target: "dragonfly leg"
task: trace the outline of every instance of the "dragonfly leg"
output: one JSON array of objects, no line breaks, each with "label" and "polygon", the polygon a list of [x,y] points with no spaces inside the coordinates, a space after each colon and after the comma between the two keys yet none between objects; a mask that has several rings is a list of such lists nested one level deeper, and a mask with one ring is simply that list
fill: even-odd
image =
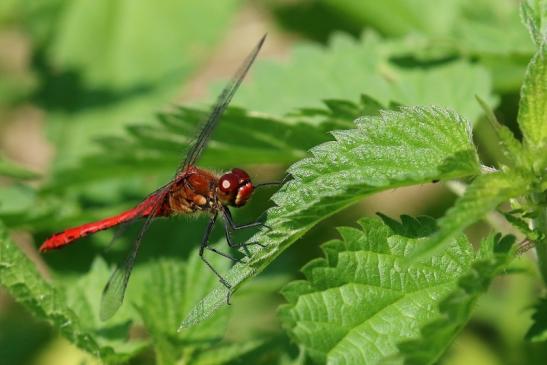
[{"label": "dragonfly leg", "polygon": [[228,289],[227,300],[227,304],[230,305],[230,300],[232,292],[232,286],[224,278],[210,263],[206,258],[204,254],[204,250],[208,249],[216,253],[228,258],[235,259],[220,252],[209,246],[208,242],[209,236],[213,228],[217,217],[216,213],[210,220],[205,232],[205,233],[200,246],[199,255],[202,260],[218,278],[221,283]]},{"label": "dragonfly leg", "polygon": [[242,229],[265,226],[264,227],[270,228],[263,223],[259,221],[239,226],[235,224],[228,208],[222,210],[224,218],[225,229],[226,237],[228,244],[231,248],[241,248],[241,247],[245,248],[250,245],[258,245],[262,247],[265,247],[262,243],[255,242],[248,244],[238,244],[234,243],[231,234],[231,230],[235,230]]}]

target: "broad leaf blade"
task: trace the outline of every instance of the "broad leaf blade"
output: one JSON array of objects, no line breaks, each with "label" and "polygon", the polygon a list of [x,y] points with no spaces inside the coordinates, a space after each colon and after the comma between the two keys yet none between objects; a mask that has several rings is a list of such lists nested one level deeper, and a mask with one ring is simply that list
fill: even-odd
[{"label": "broad leaf blade", "polygon": [[376,364],[399,355],[398,343],[419,337],[421,328],[441,317],[439,305],[446,297],[457,290],[459,278],[469,270],[473,257],[472,247],[462,235],[451,241],[446,251],[441,255],[414,262],[409,266],[404,265],[406,255],[418,246],[434,227],[434,220],[422,218],[415,219],[403,216],[401,224],[384,216],[384,222],[377,218],[366,218],[359,221],[360,229],[345,227],[338,229],[343,239],[328,242],[323,245],[325,258],[312,260],[302,270],[308,281],[297,281],[288,285],[283,293],[290,303],[281,308],[280,315],[284,326],[295,341],[305,348],[308,355],[318,363],[339,364]]},{"label": "broad leaf blade", "polygon": [[[169,364],[174,363],[181,357],[183,353],[208,352],[214,344],[221,340],[226,330],[229,312],[220,313],[198,326],[182,333],[176,333],[182,314],[188,311],[201,297],[205,293],[214,287],[217,279],[210,272],[207,266],[203,264],[198,254],[198,250],[194,250],[186,262],[170,259],[162,259],[152,263],[148,271],[148,279],[145,283],[146,289],[138,309],[141,317],[155,345],[157,364]],[[217,270],[225,270],[228,266],[228,261],[224,258],[217,255],[206,253],[212,264]]]},{"label": "broad leaf blade", "polygon": [[473,223],[479,220],[490,211],[503,202],[526,193],[530,183],[529,177],[517,172],[496,172],[479,176],[471,183],[465,192],[438,222],[439,230],[420,246],[412,256],[416,258],[431,254],[445,247],[449,243],[449,239]]},{"label": "broad leaf blade", "polygon": [[340,99],[356,101],[356,97],[361,94],[371,95],[383,105],[387,105],[391,102],[406,105],[436,105],[456,110],[473,123],[482,112],[470,96],[477,94],[481,96],[491,105],[495,105],[495,99],[491,93],[491,78],[485,68],[462,61],[452,62],[425,69],[400,67],[390,59],[402,44],[386,46],[386,42],[374,32],[365,32],[359,41],[346,35],[337,34],[331,38],[327,48],[309,44],[303,44],[295,47],[288,64],[264,61],[256,64],[252,78],[240,91],[233,104],[277,115],[283,115],[301,107],[313,108],[320,107],[323,99]]},{"label": "broad leaf blade", "polygon": [[80,321],[91,318],[85,316],[81,318],[70,309],[62,292],[48,283],[44,281],[34,266],[15,244],[8,239],[6,230],[1,225],[0,230],[0,284],[8,290],[13,297],[35,315],[53,324],[67,338],[77,346],[99,358],[110,361],[124,361],[138,353],[143,348],[138,344],[131,346],[126,345],[119,347],[120,343],[110,342],[105,339],[100,339],[97,335],[85,328],[86,324]]},{"label": "broad leaf blade", "polygon": [[[236,287],[265,268],[272,260],[313,226],[329,216],[370,194],[394,187],[427,182],[438,179],[472,175],[479,173],[478,160],[471,140],[469,124],[457,114],[438,108],[404,108],[399,112],[383,112],[380,116],[357,119],[357,129],[333,132],[336,140],[317,146],[311,150],[313,157],[302,160],[288,170],[294,178],[271,198],[278,206],[268,211],[267,225],[273,229],[258,234],[250,241],[258,241],[267,247],[262,250],[256,248],[249,263],[235,265],[224,277]],[[195,324],[212,314],[218,308],[225,304],[227,290],[218,284],[215,289],[197,305],[183,323],[183,327]]]},{"label": "broad leaf blade", "polygon": [[525,79],[522,85],[518,116],[518,122],[524,136],[524,140],[529,149],[544,154],[547,143],[547,44],[543,42],[530,62],[527,69]]},{"label": "broad leaf blade", "polygon": [[439,304],[440,317],[422,328],[420,338],[398,344],[400,355],[396,357],[408,365],[419,365],[436,363],[440,357],[469,320],[478,298],[487,291],[492,280],[506,269],[513,257],[512,251],[514,240],[512,236],[501,237],[491,235],[481,242],[480,252],[466,273],[459,278],[457,288]]}]

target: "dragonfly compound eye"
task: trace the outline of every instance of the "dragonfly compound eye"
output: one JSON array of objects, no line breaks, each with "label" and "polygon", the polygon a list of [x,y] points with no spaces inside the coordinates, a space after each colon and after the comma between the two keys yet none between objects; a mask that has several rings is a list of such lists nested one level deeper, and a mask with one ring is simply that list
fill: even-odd
[{"label": "dragonfly compound eye", "polygon": [[231,205],[240,206],[244,205],[251,195],[254,189],[253,185],[248,174],[244,171],[240,169],[235,168],[223,175],[219,180],[218,187],[220,191],[224,196],[221,196],[221,200]]},{"label": "dragonfly compound eye", "polygon": [[235,175],[236,174],[230,172],[230,173],[225,174],[220,178],[219,183],[219,187],[220,191],[226,194],[231,195],[236,193],[238,189],[239,185],[239,177]]}]

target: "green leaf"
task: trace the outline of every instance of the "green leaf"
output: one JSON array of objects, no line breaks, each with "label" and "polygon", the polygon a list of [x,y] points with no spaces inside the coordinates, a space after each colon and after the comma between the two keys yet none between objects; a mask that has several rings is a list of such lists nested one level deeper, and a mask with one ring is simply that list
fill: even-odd
[{"label": "green leaf", "polygon": [[265,340],[250,340],[245,342],[239,343],[222,344],[211,347],[208,351],[202,352],[193,356],[190,363],[194,365],[226,364],[238,364],[241,357],[250,353],[265,345]]},{"label": "green leaf", "polygon": [[[453,239],[442,254],[405,265],[405,256],[421,244],[434,228],[435,222],[427,217],[413,218],[403,215],[401,224],[383,216],[384,222],[377,218],[366,218],[359,221],[360,229],[344,227],[338,229],[343,239],[326,242],[322,247],[325,257],[313,260],[302,269],[307,281],[294,281],[284,288],[283,293],[289,303],[279,309],[282,323],[292,337],[317,363],[340,364],[375,364],[390,360],[394,363],[409,363],[424,364],[433,363],[447,348],[468,320],[476,298],[486,290],[490,281],[503,264],[497,263],[485,270],[485,262],[494,261],[492,246],[488,256],[477,261],[470,245],[465,236],[459,235]],[[415,361],[418,354],[420,361]]]},{"label": "green leaf", "polygon": [[[170,178],[185,156],[185,150],[193,137],[195,126],[207,116],[208,112],[190,108],[180,108],[174,112],[157,115],[158,123],[154,125],[138,125],[129,127],[129,135],[125,138],[105,138],[97,140],[103,147],[103,151],[83,159],[83,167],[60,169],[44,190],[50,192],[65,190],[73,186],[77,187],[96,182],[136,177],[142,180],[143,176],[158,176],[162,178]],[[239,109],[231,108],[225,114],[208,147],[200,160],[200,166],[218,169],[223,169],[254,164],[287,164],[304,157],[307,149],[326,140],[324,128],[318,128],[303,122],[288,123],[281,119],[253,114]]]},{"label": "green leaf", "polygon": [[398,359],[404,359],[404,364],[414,364],[419,365],[433,363],[440,357],[469,320],[478,300],[481,295],[486,293],[491,282],[496,276],[504,272],[513,258],[512,250],[515,239],[511,236],[504,237],[491,235],[481,242],[480,252],[464,275],[459,278],[457,288],[446,297],[439,305],[440,317],[422,327],[420,338],[402,342],[397,345],[401,353]]},{"label": "green leaf", "polygon": [[86,329],[86,323],[82,323],[81,320],[91,320],[90,313],[86,308],[87,302],[82,303],[80,309],[86,309],[81,317],[70,308],[66,300],[65,293],[44,280],[30,261],[8,237],[3,224],[0,228],[0,285],[6,288],[11,295],[37,317],[46,320],[59,330],[62,335],[69,339],[72,343],[99,358],[109,361],[124,361],[138,353],[142,348],[142,342],[138,341],[121,346],[119,341],[110,342],[105,339],[99,340],[95,334]]},{"label": "green leaf", "polygon": [[0,156],[0,176],[4,176],[13,178],[21,180],[34,179],[40,176],[38,173],[31,171],[9,160],[2,156]]},{"label": "green leaf", "polygon": [[492,128],[495,132],[503,149],[503,152],[507,159],[511,167],[523,167],[528,166],[528,157],[521,143],[515,137],[509,128],[499,123],[492,110],[480,97],[476,96],[477,100],[481,106]]},{"label": "green leaf", "polygon": [[527,192],[530,184],[530,177],[517,172],[507,171],[509,172],[498,172],[485,174],[478,177],[470,184],[465,192],[438,222],[439,230],[435,233],[414,252],[412,257],[417,258],[429,255],[444,248],[449,241],[449,239],[473,223],[479,220],[485,215],[503,202],[515,197],[523,195]]},{"label": "green leaf", "polygon": [[542,43],[547,42],[547,2],[543,0],[527,0],[521,2],[520,7],[522,21],[525,23],[532,39],[539,48]]},{"label": "green leaf", "polygon": [[521,89],[521,97],[519,105],[518,122],[524,136],[524,144],[532,151],[536,151],[543,154],[547,145],[547,47],[546,43],[542,43],[534,56],[530,62],[527,69],[524,82]]},{"label": "green leaf", "polygon": [[547,341],[547,298],[544,297],[539,299],[537,304],[535,306],[535,310],[532,316],[534,322],[526,334],[525,338],[529,341],[534,342],[543,342]]},{"label": "green leaf", "polygon": [[353,18],[361,24],[367,24],[377,29],[383,33],[393,36],[401,36],[413,31],[418,30],[427,33],[440,35],[445,34],[450,30],[450,27],[456,19],[458,14],[458,1],[446,1],[439,3],[435,3],[425,0],[397,0],[371,3],[364,1],[357,2],[349,0],[325,0],[324,2],[334,9],[342,13],[349,18]]},{"label": "green leaf", "polygon": [[[357,129],[333,132],[336,141],[324,143],[311,150],[313,156],[297,163],[288,170],[294,179],[285,185],[272,199],[278,206],[269,210],[266,224],[273,229],[259,233],[249,242],[259,242],[267,247],[263,249],[255,248],[249,262],[236,265],[224,276],[235,288],[265,268],[272,260],[313,226],[329,216],[373,193],[396,187],[427,182],[437,179],[452,178],[477,174],[479,170],[478,160],[471,140],[469,125],[460,115],[438,108],[402,108],[400,112],[382,112],[380,116],[359,118],[356,122]],[[193,325],[201,321],[225,304],[227,290],[218,284],[215,289],[197,305],[183,323],[182,327]]]},{"label": "green leaf", "polygon": [[389,58],[401,44],[394,45],[387,43],[373,32],[365,32],[360,40],[355,40],[346,35],[338,34],[332,37],[327,48],[307,44],[303,44],[295,47],[288,62],[279,63],[265,61],[259,62],[254,66],[253,77],[239,91],[232,104],[277,115],[283,115],[299,108],[316,108],[321,106],[321,100],[332,99],[354,100],[358,95],[365,94],[370,95],[384,105],[388,105],[392,102],[405,105],[436,105],[456,110],[469,120],[475,121],[482,111],[470,97],[475,94],[481,95],[491,105],[495,105],[495,99],[491,94],[491,79],[486,70],[480,66],[461,61],[452,62],[429,68],[404,68],[398,66]]},{"label": "green leaf", "polygon": [[[35,66],[41,77],[42,88],[35,94],[35,99],[49,110],[48,119],[48,132],[58,151],[56,163],[63,165],[77,161],[79,157],[93,151],[90,141],[98,135],[106,133],[121,133],[125,124],[149,119],[154,112],[171,100],[191,74],[210,52],[212,47],[223,34],[236,8],[237,1],[231,0],[216,4],[204,2],[182,2],[175,0],[165,0],[160,5],[143,2],[124,2],[120,4],[105,0],[92,1],[78,0],[64,2],[63,6],[55,7],[54,27],[50,30],[42,48],[37,51]],[[202,26],[206,17],[209,26]]]},{"label": "green leaf", "polygon": [[[218,342],[223,336],[226,330],[229,312],[223,311],[197,327],[188,330],[177,334],[177,329],[183,314],[189,311],[192,306],[209,290],[213,288],[217,280],[200,258],[197,249],[193,251],[186,263],[171,259],[162,259],[155,262],[147,269],[148,277],[144,284],[146,288],[139,309],[140,315],[155,345],[157,364],[169,364],[174,363],[185,353],[191,354],[197,351],[206,353],[210,348],[212,344]],[[228,268],[229,261],[218,255],[206,253],[208,259],[217,270],[224,270]]]}]

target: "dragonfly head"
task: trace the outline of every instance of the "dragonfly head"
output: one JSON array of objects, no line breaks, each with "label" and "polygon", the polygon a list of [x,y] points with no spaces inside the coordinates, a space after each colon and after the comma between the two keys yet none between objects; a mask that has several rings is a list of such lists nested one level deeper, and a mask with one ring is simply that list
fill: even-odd
[{"label": "dragonfly head", "polygon": [[235,168],[220,177],[218,185],[219,197],[223,204],[239,207],[243,206],[251,196],[254,188],[249,176],[243,169]]}]

